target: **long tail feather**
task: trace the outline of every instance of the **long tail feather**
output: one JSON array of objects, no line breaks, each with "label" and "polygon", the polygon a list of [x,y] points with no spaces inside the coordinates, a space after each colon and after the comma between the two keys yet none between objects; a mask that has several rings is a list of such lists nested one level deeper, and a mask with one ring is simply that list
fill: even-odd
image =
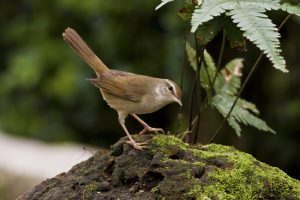
[{"label": "long tail feather", "polygon": [[108,69],[108,68],[95,54],[84,41],[75,30],[71,28],[67,28],[63,34],[63,39],[68,43],[71,48],[75,50],[88,65],[96,72],[97,76],[98,76]]}]

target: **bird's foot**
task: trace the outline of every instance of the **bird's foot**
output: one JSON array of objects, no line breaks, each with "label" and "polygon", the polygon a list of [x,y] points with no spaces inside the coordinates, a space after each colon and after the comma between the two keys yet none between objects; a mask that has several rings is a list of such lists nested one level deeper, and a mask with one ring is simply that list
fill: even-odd
[{"label": "bird's foot", "polygon": [[143,135],[147,132],[153,132],[157,134],[160,133],[164,134],[164,130],[161,128],[153,128],[149,126],[145,126],[143,130],[139,133],[139,135]]},{"label": "bird's foot", "polygon": [[147,148],[147,143],[145,142],[141,142],[141,143],[133,141],[135,140],[130,141],[131,140],[125,142],[133,146],[133,148],[140,150],[142,150],[146,148]]}]

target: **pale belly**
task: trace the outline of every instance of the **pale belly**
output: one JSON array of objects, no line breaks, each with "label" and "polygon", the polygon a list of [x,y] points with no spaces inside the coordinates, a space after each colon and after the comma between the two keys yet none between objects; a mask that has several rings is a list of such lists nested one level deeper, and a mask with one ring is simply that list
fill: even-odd
[{"label": "pale belly", "polygon": [[145,97],[145,99],[139,102],[135,102],[128,100],[118,98],[104,91],[100,90],[102,94],[103,98],[111,108],[115,109],[118,112],[122,111],[121,112],[129,114],[146,114],[154,112],[160,109],[170,103],[172,102],[168,102],[158,101],[156,99],[149,97]]}]

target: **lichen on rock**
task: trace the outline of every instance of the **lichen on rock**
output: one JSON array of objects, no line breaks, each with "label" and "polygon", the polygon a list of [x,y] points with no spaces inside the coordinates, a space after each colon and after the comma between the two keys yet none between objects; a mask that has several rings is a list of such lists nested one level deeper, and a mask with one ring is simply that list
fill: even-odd
[{"label": "lichen on rock", "polygon": [[197,200],[214,199],[218,200],[228,199],[232,200],[263,199],[300,199],[300,182],[290,177],[285,173],[279,169],[258,161],[250,155],[239,151],[232,147],[214,144],[204,145],[189,145],[174,136],[158,135],[146,135],[142,136],[134,136],[137,141],[147,141],[149,148],[142,151],[134,149],[123,141],[127,138],[123,138],[108,151],[100,151],[87,160],[74,166],[69,172],[60,174],[53,178],[47,180],[38,185],[32,190],[19,197],[20,200],[73,199],[162,199],[184,199]]}]

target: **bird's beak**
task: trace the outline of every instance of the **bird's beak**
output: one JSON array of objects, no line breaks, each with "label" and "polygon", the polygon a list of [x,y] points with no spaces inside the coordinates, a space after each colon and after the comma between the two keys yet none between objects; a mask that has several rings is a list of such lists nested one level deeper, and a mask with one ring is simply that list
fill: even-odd
[{"label": "bird's beak", "polygon": [[182,103],[180,99],[175,97],[174,99],[176,103],[178,103],[181,107],[182,105]]}]

